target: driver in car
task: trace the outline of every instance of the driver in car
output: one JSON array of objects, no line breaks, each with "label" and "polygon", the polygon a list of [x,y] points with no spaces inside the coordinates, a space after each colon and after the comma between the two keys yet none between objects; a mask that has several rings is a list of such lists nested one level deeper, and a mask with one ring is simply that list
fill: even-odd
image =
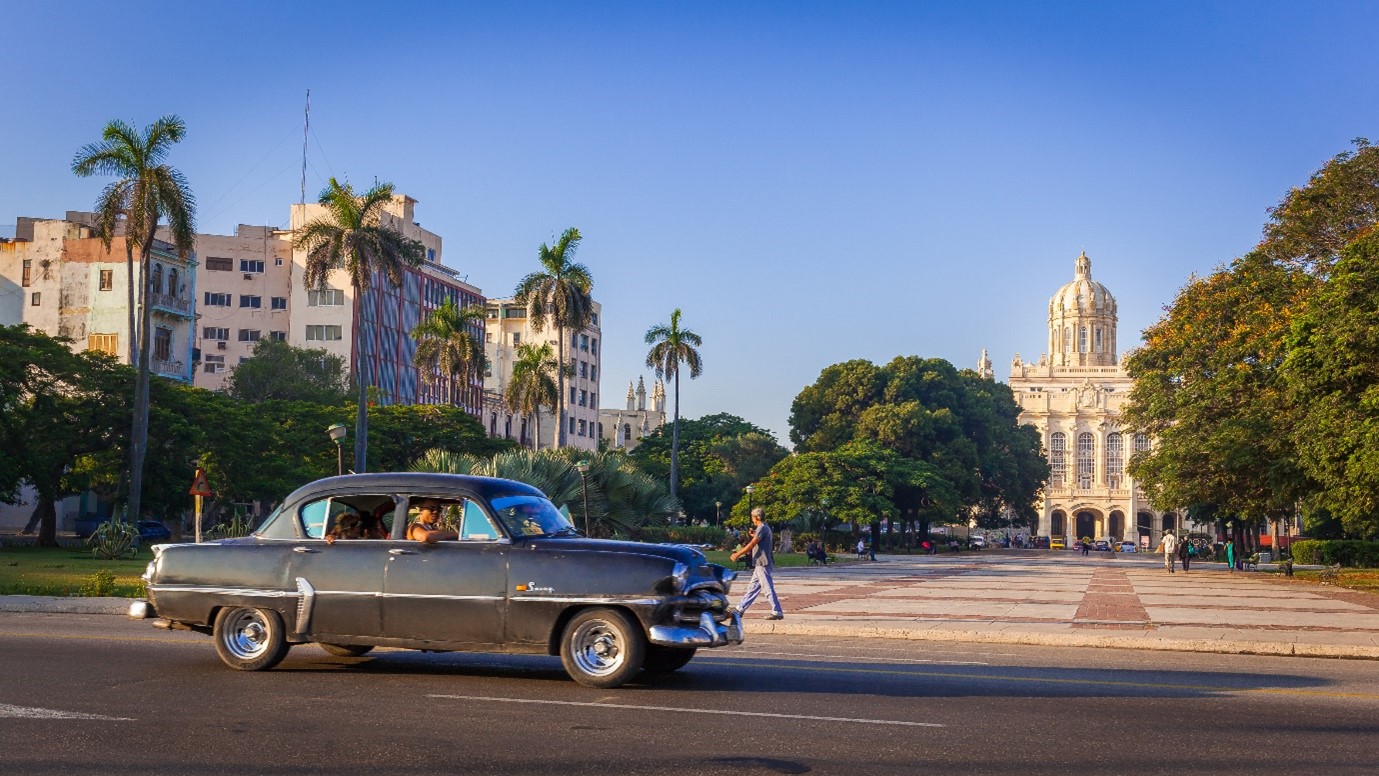
[{"label": "driver in car", "polygon": [[421,501],[418,505],[418,515],[415,521],[408,527],[407,538],[411,540],[427,543],[433,543],[444,541],[459,540],[459,535],[457,531],[444,528],[441,522],[441,506],[439,501],[429,499]]}]

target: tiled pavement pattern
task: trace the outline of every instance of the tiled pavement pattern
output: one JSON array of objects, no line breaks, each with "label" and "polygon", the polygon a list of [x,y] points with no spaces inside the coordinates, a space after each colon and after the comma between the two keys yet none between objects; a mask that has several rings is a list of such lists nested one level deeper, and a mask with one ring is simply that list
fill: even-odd
[{"label": "tiled pavement pattern", "polygon": [[1088,556],[1056,551],[991,551],[931,556],[883,556],[875,563],[776,570],[776,586],[787,616],[782,622],[760,622],[767,609],[759,603],[747,617],[748,633],[785,633],[1100,646],[1379,658],[1379,596],[1280,578],[1271,573],[1229,573],[1219,565],[1199,564],[1189,573],[1169,574],[1155,555]]}]

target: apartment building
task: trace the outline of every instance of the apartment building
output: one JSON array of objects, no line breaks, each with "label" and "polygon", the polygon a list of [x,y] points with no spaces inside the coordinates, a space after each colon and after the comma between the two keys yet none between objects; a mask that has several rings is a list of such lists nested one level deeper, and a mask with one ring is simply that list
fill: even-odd
[{"label": "apartment building", "polygon": [[196,253],[201,258],[197,271],[197,335],[202,360],[194,377],[195,386],[222,391],[233,368],[251,355],[259,339],[289,341],[290,325],[289,299],[292,276],[291,233],[268,226],[238,225],[234,235],[197,234]]},{"label": "apartment building", "polygon": [[[484,380],[485,402],[482,418],[490,436],[516,440],[526,446],[532,446],[536,429],[528,425],[532,420],[513,412],[502,398],[511,379],[517,348],[522,343],[550,343],[553,354],[557,354],[558,329],[548,327],[536,332],[528,319],[526,307],[508,298],[489,300],[486,311],[485,351],[489,367]],[[601,304],[594,302],[590,325],[579,332],[566,332],[565,355],[571,373],[566,379],[566,445],[577,449],[596,450],[599,444],[599,391],[601,368]],[[555,417],[547,409],[540,413],[541,448],[554,447]]]}]

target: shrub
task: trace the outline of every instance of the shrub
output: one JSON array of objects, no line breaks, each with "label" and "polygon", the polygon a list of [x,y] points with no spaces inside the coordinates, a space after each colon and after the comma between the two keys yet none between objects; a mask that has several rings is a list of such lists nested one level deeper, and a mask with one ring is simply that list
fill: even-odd
[{"label": "shrub", "polygon": [[100,524],[86,541],[92,548],[95,557],[108,560],[115,559],[134,558],[136,551],[138,534],[136,529],[128,522],[111,520]]},{"label": "shrub", "polygon": [[629,538],[644,542],[723,546],[728,533],[720,527],[710,526],[676,525],[674,526],[651,526],[634,528],[629,533]]},{"label": "shrub", "polygon": [[1355,540],[1299,540],[1292,543],[1291,548],[1294,561],[1301,564],[1317,564],[1330,565],[1339,564],[1345,567],[1358,568],[1379,568],[1379,542]]},{"label": "shrub", "polygon": [[102,569],[89,577],[83,582],[80,591],[83,596],[94,597],[102,597],[109,596],[114,592],[115,576],[110,570]]}]

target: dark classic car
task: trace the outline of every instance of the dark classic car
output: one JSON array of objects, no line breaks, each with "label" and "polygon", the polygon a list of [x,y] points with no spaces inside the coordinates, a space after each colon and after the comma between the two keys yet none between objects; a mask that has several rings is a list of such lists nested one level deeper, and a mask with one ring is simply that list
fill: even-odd
[{"label": "dark classic car", "polygon": [[[584,538],[538,489],[515,481],[444,474],[390,473],[350,475],[319,480],[292,493],[252,536],[198,544],[157,545],[147,571],[147,599],[131,605],[131,618],[154,618],[155,626],[209,633],[223,662],[239,670],[266,670],[280,662],[292,644],[316,642],[333,655],[360,656],[377,646],[443,651],[558,654],[572,679],[599,689],[620,686],[641,671],[671,672],[687,664],[698,648],[742,643],[741,619],[726,600],[735,572],[708,562],[700,551],[687,547]],[[427,520],[430,533],[412,525]]]}]

